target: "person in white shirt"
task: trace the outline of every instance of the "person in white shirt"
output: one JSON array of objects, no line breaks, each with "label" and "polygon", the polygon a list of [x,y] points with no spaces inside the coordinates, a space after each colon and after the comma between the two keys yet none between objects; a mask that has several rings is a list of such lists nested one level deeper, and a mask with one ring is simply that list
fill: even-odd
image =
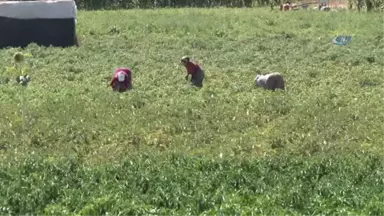
[{"label": "person in white shirt", "polygon": [[272,73],[266,74],[265,75],[257,74],[255,78],[255,85],[258,87],[262,87],[266,90],[270,90],[275,91],[275,89],[278,89],[285,90],[285,82],[283,77],[280,73],[276,72]]}]

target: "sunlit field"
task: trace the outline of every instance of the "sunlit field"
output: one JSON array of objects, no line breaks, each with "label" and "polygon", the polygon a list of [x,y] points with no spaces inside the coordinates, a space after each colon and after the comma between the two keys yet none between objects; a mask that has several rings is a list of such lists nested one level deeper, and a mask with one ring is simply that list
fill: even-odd
[{"label": "sunlit field", "polygon": [[[80,47],[65,48],[39,47],[33,44],[24,50],[13,48],[0,50],[0,157],[0,215],[34,214],[101,215],[171,214],[182,215],[217,214],[233,215],[244,214],[267,215],[290,214],[298,215],[329,214],[384,215],[383,198],[383,73],[383,18],[381,13],[331,12],[308,11],[282,12],[265,9],[179,9],[133,10],[78,12],[77,28]],[[186,72],[179,60],[186,54],[205,69],[206,77],[203,88],[192,87],[185,79]],[[133,71],[133,90],[121,94],[112,91],[108,85],[116,67],[130,67]],[[283,73],[287,90],[271,92],[255,87],[254,79],[257,73],[276,72]],[[21,69],[32,77],[28,87],[17,85],[14,80]],[[336,46],[331,40],[338,35],[350,35],[354,39],[345,46]],[[13,54],[19,51],[25,53],[25,61],[14,69]]]}]

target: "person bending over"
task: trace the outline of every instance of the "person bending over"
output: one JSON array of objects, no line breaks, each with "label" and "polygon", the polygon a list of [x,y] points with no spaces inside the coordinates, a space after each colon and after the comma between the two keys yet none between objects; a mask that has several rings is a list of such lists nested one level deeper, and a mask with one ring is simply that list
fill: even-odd
[{"label": "person bending over", "polygon": [[198,64],[191,62],[189,57],[187,56],[185,56],[181,58],[181,63],[185,66],[187,73],[187,74],[185,78],[187,81],[190,74],[191,76],[191,80],[190,80],[194,86],[201,87],[203,86],[203,82],[205,75],[204,71],[202,69]]},{"label": "person bending over", "polygon": [[113,91],[124,92],[128,90],[132,89],[132,73],[130,69],[128,68],[117,68],[115,71],[114,77],[112,79],[110,83],[111,88],[112,86]]}]

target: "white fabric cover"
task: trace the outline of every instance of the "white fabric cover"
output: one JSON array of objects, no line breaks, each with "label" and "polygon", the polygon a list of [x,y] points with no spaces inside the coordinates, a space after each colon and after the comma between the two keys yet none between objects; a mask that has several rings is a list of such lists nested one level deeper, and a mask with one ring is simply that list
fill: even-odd
[{"label": "white fabric cover", "polygon": [[257,75],[255,79],[256,83],[256,86],[263,87],[266,85],[267,79],[270,77],[267,75]]},{"label": "white fabric cover", "polygon": [[71,18],[76,19],[76,5],[75,1],[71,0],[66,0],[54,1],[48,0],[50,1],[12,1],[0,2],[0,17],[14,18],[19,19],[51,19],[60,18],[58,19],[67,18]]},{"label": "white fabric cover", "polygon": [[125,74],[122,72],[118,72],[118,80],[119,82],[123,82],[125,79]]}]

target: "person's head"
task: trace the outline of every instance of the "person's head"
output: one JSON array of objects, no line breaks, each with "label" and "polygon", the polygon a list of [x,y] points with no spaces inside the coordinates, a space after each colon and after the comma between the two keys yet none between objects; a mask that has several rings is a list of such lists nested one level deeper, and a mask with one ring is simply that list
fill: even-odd
[{"label": "person's head", "polygon": [[186,65],[190,60],[191,59],[187,56],[183,56],[181,59],[181,63],[184,65]]},{"label": "person's head", "polygon": [[117,73],[117,77],[119,82],[124,82],[126,77],[125,76],[124,72],[121,71]]},{"label": "person's head", "polygon": [[256,74],[256,76],[254,80],[255,81],[255,85],[258,86],[259,86],[258,80],[264,75],[260,74]]}]

